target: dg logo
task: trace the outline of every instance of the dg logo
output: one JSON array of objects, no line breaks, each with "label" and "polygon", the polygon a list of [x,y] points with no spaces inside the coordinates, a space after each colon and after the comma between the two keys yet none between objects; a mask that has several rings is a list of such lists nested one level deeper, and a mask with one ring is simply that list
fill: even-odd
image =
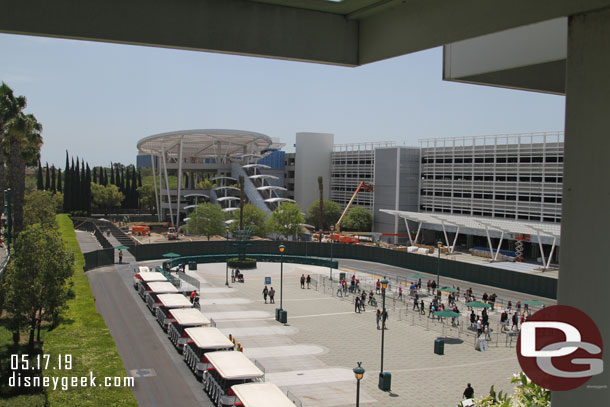
[{"label": "dg logo", "polygon": [[601,334],[597,326],[588,315],[576,308],[569,306],[558,305],[545,308],[535,313],[522,325],[517,344],[517,354],[520,365],[526,375],[535,383],[547,389],[554,391],[564,391],[576,388],[584,384],[593,376],[603,372],[603,362],[602,357],[603,347]]}]

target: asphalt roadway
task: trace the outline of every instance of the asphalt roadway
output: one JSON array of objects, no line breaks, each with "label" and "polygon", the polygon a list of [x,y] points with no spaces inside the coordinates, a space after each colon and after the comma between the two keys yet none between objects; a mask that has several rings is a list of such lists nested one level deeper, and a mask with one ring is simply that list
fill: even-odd
[{"label": "asphalt roadway", "polygon": [[124,252],[124,261],[132,263],[101,268],[87,272],[91,288],[96,300],[97,311],[102,315],[113,337],[127,373],[135,377],[134,394],[139,406],[163,407],[167,406],[186,407],[198,406],[213,407],[212,403],[204,392],[201,383],[197,381],[152,315],[133,287],[132,278],[135,261],[129,253]]}]

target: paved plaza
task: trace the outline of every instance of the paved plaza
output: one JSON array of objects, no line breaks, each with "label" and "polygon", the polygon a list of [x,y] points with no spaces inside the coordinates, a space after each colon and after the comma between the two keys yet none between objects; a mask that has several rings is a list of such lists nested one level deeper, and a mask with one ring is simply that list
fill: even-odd
[{"label": "paved plaza", "polygon": [[[336,269],[334,283],[327,282],[329,269],[284,263],[284,283],[283,304],[288,313],[288,325],[275,322],[274,313],[280,302],[280,264],[261,263],[257,270],[245,271],[245,283],[230,283],[231,288],[225,288],[225,264],[200,264],[197,271],[186,272],[201,281],[201,311],[213,320],[225,334],[232,334],[242,344],[246,355],[264,367],[267,381],[273,382],[300,399],[304,406],[355,406],[356,383],[352,370],[360,360],[366,371],[362,384],[360,401],[363,405],[380,406],[456,406],[468,381],[473,384],[477,395],[486,394],[493,383],[497,390],[512,391],[511,375],[519,371],[514,344],[507,346],[506,335],[497,331],[500,311],[491,312],[492,339],[486,352],[474,350],[474,333],[469,329],[463,300],[457,305],[465,315],[459,328],[452,327],[449,320],[444,324],[411,311],[412,302],[395,301],[396,285],[389,294],[387,304],[389,315],[385,337],[385,353],[384,370],[392,373],[392,393],[382,392],[377,387],[380,364],[381,331],[376,329],[375,310],[368,305],[365,313],[354,313],[353,295],[343,298],[335,297],[337,278]],[[264,304],[262,293],[266,276],[272,278],[272,286],[276,289],[275,304]],[[371,288],[375,281],[375,273],[370,274],[355,270],[354,266],[345,270],[349,278],[354,270],[361,282]],[[444,334],[448,337],[442,357],[433,353],[434,340]],[[300,289],[300,274],[311,275],[314,283],[310,289]],[[381,295],[375,295],[379,302],[381,309]]]}]

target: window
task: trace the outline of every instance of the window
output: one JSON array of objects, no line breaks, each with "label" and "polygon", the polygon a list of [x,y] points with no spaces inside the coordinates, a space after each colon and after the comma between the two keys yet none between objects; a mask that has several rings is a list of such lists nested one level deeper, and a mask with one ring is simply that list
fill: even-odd
[{"label": "window", "polygon": [[462,158],[455,158],[454,162],[457,164],[457,163],[461,163],[460,164],[464,162],[464,159]]},{"label": "window", "polygon": [[511,182],[515,182],[517,181],[517,177],[515,176],[508,176],[507,179],[507,181]]},{"label": "window", "polygon": [[506,195],[498,194],[496,194],[495,197],[496,200],[506,200]]},{"label": "window", "polygon": [[486,157],[484,161],[486,163],[494,163],[494,158],[492,157]]},{"label": "window", "polygon": [[484,194],[484,199],[493,199],[493,195],[491,194]]},{"label": "window", "polygon": [[452,195],[457,198],[461,198],[462,197],[462,193],[460,192],[456,192]]},{"label": "window", "polygon": [[531,161],[531,157],[520,157],[520,162],[525,163],[530,163]]},{"label": "window", "polygon": [[507,158],[505,157],[498,157],[496,160],[497,163],[505,163],[507,162]]},{"label": "window", "polygon": [[539,156],[534,156],[536,157],[532,157],[532,162],[540,163],[543,162],[543,157]]},{"label": "window", "polygon": [[522,182],[530,182],[530,177],[525,176],[521,176],[520,178],[519,176],[519,181]]},{"label": "window", "polygon": [[539,196],[531,196],[530,199],[531,202],[541,202],[541,197]]},{"label": "window", "polygon": [[516,157],[508,157],[508,163],[516,163],[518,162],[518,158]]},{"label": "window", "polygon": [[464,198],[471,198],[471,194],[469,193],[463,193],[462,196]]},{"label": "window", "polygon": [[522,202],[528,202],[530,201],[530,197],[529,196],[519,195],[519,201]]},{"label": "window", "polygon": [[472,158],[464,158],[464,163],[470,163],[474,162],[472,160]]},{"label": "window", "polygon": [[473,162],[478,163],[483,163],[484,161],[484,159],[482,158],[475,158],[475,161]]},{"label": "window", "polygon": [[484,180],[487,181],[493,181],[493,176],[484,176]]},{"label": "window", "polygon": [[482,194],[478,193],[474,193],[476,194],[473,194],[474,199],[482,199]]},{"label": "window", "polygon": [[542,182],[542,177],[532,177],[531,180],[533,182]]},{"label": "window", "polygon": [[516,196],[514,195],[507,195],[506,198],[506,200],[514,201],[516,200]]}]

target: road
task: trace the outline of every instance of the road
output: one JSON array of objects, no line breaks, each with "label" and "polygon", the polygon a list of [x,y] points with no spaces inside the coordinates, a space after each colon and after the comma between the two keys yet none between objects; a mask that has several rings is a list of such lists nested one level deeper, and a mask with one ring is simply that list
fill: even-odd
[{"label": "road", "polygon": [[135,261],[127,252],[124,259],[133,263],[129,265],[118,265],[92,270],[88,273],[91,288],[96,299],[96,308],[103,317],[115,341],[117,348],[127,372],[136,378],[133,392],[140,406],[160,407],[171,406],[197,406],[212,407],[213,405],[202,389],[202,385],[197,381],[154,318],[131,284]]}]

